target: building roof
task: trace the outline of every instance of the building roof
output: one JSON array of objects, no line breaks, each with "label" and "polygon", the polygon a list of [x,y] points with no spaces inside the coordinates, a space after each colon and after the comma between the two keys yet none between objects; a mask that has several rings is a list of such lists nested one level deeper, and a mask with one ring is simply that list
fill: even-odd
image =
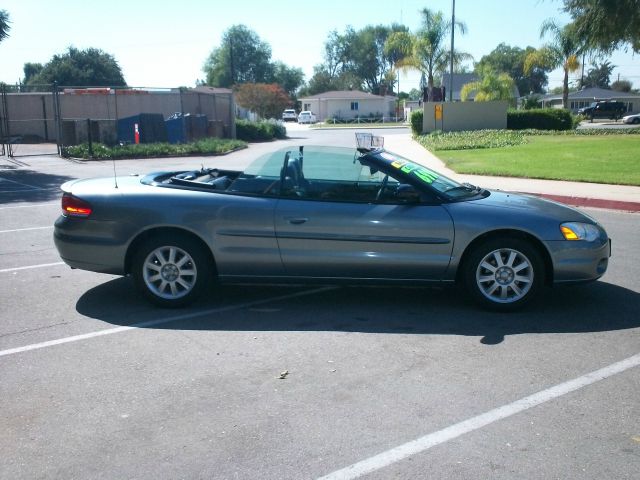
[{"label": "building roof", "polygon": [[[473,73],[454,73],[453,75],[452,92],[459,92],[465,84],[477,81],[478,77]],[[449,83],[450,73],[444,73],[442,77],[441,84],[443,86],[448,90],[449,88]]]},{"label": "building roof", "polygon": [[[569,100],[592,100],[590,101],[612,98],[636,98],[640,97],[640,94],[636,94],[627,92],[622,92],[609,89],[597,88],[587,88],[574,92],[569,92],[568,96]],[[545,101],[556,100],[562,100],[562,93],[558,94],[549,94],[545,95],[540,99]]]},{"label": "building roof", "polygon": [[394,98],[396,97],[388,96],[384,97],[365,92],[360,91],[356,90],[348,90],[344,91],[331,91],[325,92],[310,96],[304,97],[299,100],[306,100],[321,99],[325,100],[329,99],[350,100],[379,99],[386,98]]},{"label": "building roof", "polygon": [[198,86],[196,87],[188,90],[193,91],[194,91],[198,93],[213,94],[220,94],[225,93],[229,94],[233,91],[230,89],[217,87],[203,86]]}]

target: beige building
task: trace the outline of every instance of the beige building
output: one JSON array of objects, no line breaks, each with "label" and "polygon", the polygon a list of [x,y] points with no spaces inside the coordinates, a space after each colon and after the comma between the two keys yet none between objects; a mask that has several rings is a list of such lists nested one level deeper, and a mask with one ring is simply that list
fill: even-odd
[{"label": "beige building", "polygon": [[327,119],[334,119],[350,120],[360,117],[374,117],[378,118],[387,117],[395,117],[396,96],[380,96],[360,91],[353,91],[330,91],[299,99],[301,103],[303,111],[310,111],[314,113],[318,121],[324,121]]}]

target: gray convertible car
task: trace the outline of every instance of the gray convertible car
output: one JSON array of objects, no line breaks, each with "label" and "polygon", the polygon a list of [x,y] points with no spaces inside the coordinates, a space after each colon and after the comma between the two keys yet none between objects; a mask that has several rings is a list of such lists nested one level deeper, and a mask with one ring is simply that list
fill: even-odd
[{"label": "gray convertible car", "polygon": [[607,233],[594,219],[572,208],[532,196],[487,190],[468,184],[460,184],[421,165],[384,150],[381,138],[357,133],[357,148],[313,147],[277,151],[256,159],[244,172],[210,168],[187,171],[154,173],[144,176],[75,180],[62,185],[62,214],[55,223],[54,240],[61,257],[70,267],[92,271],[132,276],[138,288],[154,303],[168,307],[185,306],[207,291],[212,279],[226,283],[293,283],[408,284],[459,283],[480,305],[499,310],[511,310],[530,302],[546,285],[597,280],[606,272],[611,250]]}]

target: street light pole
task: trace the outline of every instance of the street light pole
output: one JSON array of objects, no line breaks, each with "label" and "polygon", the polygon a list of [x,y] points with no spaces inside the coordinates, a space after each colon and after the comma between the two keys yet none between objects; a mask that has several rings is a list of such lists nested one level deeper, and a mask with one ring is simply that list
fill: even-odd
[{"label": "street light pole", "polygon": [[450,63],[450,67],[449,90],[449,100],[451,103],[452,99],[453,73],[453,65],[454,47],[455,25],[455,0],[452,0],[452,10],[451,33],[451,40]]}]

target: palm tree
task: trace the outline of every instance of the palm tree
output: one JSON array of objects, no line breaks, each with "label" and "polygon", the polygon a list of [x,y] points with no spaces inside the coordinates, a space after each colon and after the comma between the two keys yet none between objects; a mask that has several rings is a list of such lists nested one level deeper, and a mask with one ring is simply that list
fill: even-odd
[{"label": "palm tree", "polygon": [[[404,66],[404,62],[412,55],[413,45],[412,35],[407,31],[393,31],[387,38],[384,45],[384,54],[386,55],[393,66],[392,71],[388,72],[389,76],[393,75],[395,77],[396,73],[402,70],[406,70],[406,66]],[[398,74],[398,95],[400,92],[400,78]]]},{"label": "palm tree", "polygon": [[563,107],[568,109],[568,96],[569,90],[568,81],[569,73],[576,71],[580,68],[579,56],[586,50],[584,44],[578,39],[574,25],[570,24],[560,27],[551,18],[542,24],[540,35],[542,39],[547,33],[551,33],[552,41],[541,48],[527,55],[524,65],[524,70],[527,74],[535,67],[540,67],[550,69],[562,67],[564,72],[563,83]]},{"label": "palm tree", "polygon": [[5,10],[0,10],[0,42],[9,36],[8,31],[9,33],[10,27],[10,22],[8,12]]},{"label": "palm tree", "polygon": [[462,87],[461,94],[461,100],[466,101],[468,97],[472,92],[476,92],[474,101],[484,101],[507,100],[513,103],[514,97],[514,90],[515,82],[511,76],[505,73],[497,73],[491,68],[485,67],[480,72],[480,80],[466,84]]},{"label": "palm tree", "polygon": [[[412,38],[412,54],[399,63],[401,67],[417,69],[425,75],[429,89],[434,87],[434,74],[446,71],[451,53],[446,47],[448,38],[452,28],[457,28],[462,34],[466,33],[466,25],[462,22],[456,20],[455,25],[445,19],[441,11],[435,12],[425,8],[421,11],[422,19],[421,27]],[[470,54],[453,51],[454,64],[458,65],[465,60],[472,59]]]}]

